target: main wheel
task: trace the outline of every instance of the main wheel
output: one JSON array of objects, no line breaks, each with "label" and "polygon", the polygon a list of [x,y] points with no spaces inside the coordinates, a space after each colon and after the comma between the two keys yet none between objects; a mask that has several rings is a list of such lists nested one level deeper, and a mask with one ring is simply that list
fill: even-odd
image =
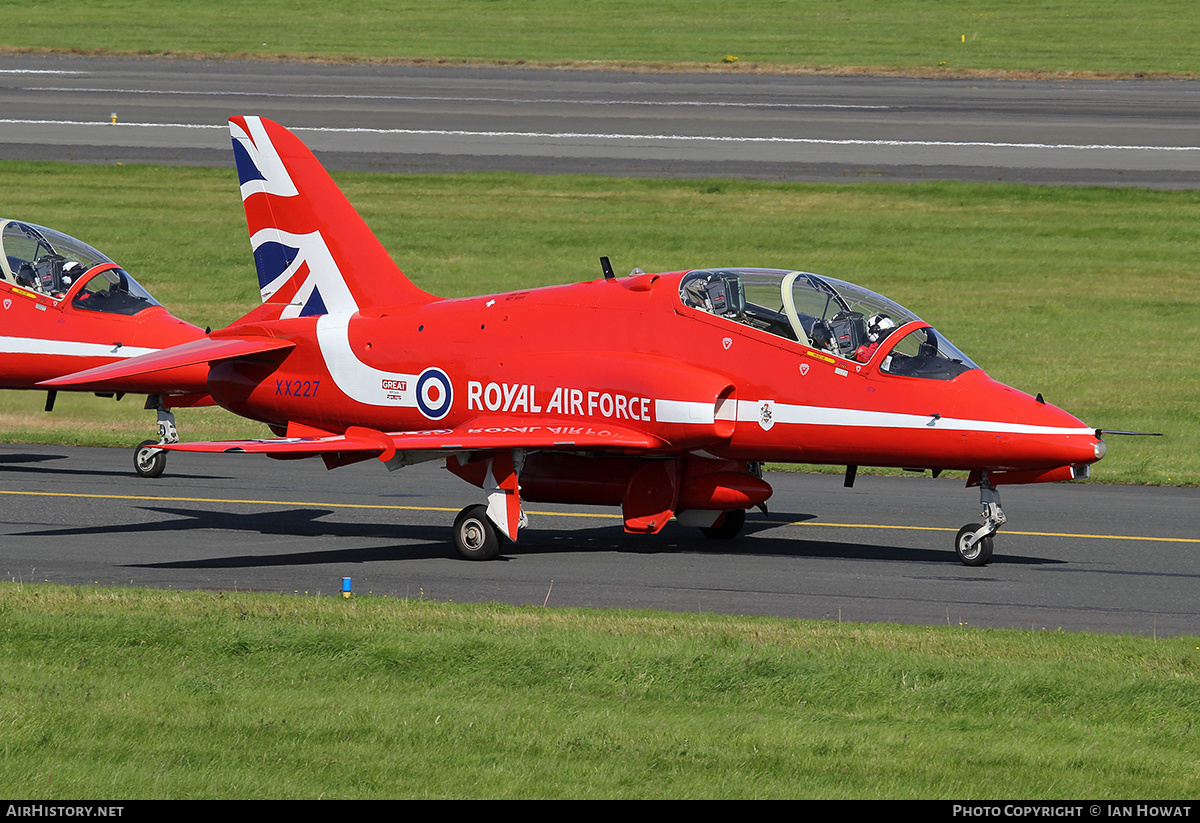
[{"label": "main wheel", "polygon": [[149,478],[157,478],[164,472],[168,453],[159,447],[158,441],[152,440],[145,440],[136,447],[134,465],[138,475]]},{"label": "main wheel", "polygon": [[453,529],[455,547],[466,560],[489,560],[499,553],[499,535],[487,515],[485,505],[473,505],[463,509],[456,518]]},{"label": "main wheel", "polygon": [[988,536],[978,541],[972,546],[968,547],[967,543],[970,537],[981,528],[981,524],[967,524],[960,529],[955,540],[955,551],[960,561],[967,566],[984,566],[990,561],[993,551],[993,536]]},{"label": "main wheel", "polygon": [[737,536],[741,531],[744,525],[746,517],[745,510],[737,509],[724,512],[713,526],[700,528],[703,535],[712,539],[729,539]]}]

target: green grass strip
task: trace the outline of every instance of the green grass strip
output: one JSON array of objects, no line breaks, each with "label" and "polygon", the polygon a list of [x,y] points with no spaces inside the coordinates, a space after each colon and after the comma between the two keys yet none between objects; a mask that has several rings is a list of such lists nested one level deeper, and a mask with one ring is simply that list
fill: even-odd
[{"label": "green grass strip", "polygon": [[97,3],[86,0],[5,4],[0,48],[137,54],[312,57],[329,60],[393,60],[428,63],[486,61],[517,65],[555,65],[707,70],[868,70],[935,74],[1017,72],[1024,74],[1195,75],[1200,72],[1200,19],[1193,0],[1150,0],[1134,3],[1063,0],[1037,4],[1012,0],[954,3],[931,0],[885,3],[874,0],[808,0],[802,3],[750,0],[734,4],[712,0],[613,0],[583,3],[573,0],[410,0],[401,4],[379,0],[332,4],[313,0],[211,0],[201,4],[170,0],[131,0]]},{"label": "green grass strip", "polygon": [[284,596],[230,592],[160,592],[9,583],[0,584],[0,793],[10,799],[137,798],[752,798],[1139,799],[1194,798],[1200,790],[1200,758],[1193,726],[1200,708],[1200,640],[1075,635],[1043,631],[976,630],[960,624],[925,628],[759,618],[455,604],[413,598]]}]

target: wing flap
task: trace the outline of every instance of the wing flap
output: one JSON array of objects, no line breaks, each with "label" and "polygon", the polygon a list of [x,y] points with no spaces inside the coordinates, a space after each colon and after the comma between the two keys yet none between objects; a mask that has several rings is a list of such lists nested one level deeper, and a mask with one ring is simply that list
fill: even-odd
[{"label": "wing flap", "polygon": [[250,453],[286,457],[297,457],[357,453],[378,457],[386,463],[399,452],[433,452],[446,454],[471,451],[538,450],[594,450],[619,452],[650,450],[664,446],[660,438],[626,426],[588,424],[539,418],[537,425],[518,420],[505,421],[476,419],[454,428],[386,433],[361,427],[351,427],[341,435],[252,440],[179,443],[164,445],[167,450],[215,453]]}]

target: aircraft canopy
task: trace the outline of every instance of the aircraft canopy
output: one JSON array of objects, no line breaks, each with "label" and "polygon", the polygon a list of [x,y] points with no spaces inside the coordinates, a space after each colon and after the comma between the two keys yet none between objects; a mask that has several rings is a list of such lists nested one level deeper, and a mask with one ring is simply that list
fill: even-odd
[{"label": "aircraft canopy", "polygon": [[92,247],[73,237],[45,227],[14,220],[0,220],[0,279],[57,301],[69,298],[73,307],[85,310],[127,315],[133,315],[147,308],[161,305],[136,280],[109,258]]},{"label": "aircraft canopy", "polygon": [[[681,279],[680,298],[685,305],[777,335],[852,362],[869,363],[879,348],[891,350],[881,361],[880,371],[899,375],[947,380],[978,366],[913,313],[888,298],[851,283],[806,272],[769,269],[730,268],[691,271]],[[895,333],[908,325],[904,335],[895,338]]]}]

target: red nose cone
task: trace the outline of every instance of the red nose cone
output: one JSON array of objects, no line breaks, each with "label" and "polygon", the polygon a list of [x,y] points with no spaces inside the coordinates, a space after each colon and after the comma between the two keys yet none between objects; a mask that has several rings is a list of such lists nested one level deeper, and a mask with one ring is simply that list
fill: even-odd
[{"label": "red nose cone", "polygon": [[1104,455],[1105,447],[1094,430],[1077,418],[1056,406],[988,378],[983,378],[966,390],[957,410],[957,416],[978,420],[981,431],[993,430],[987,455],[980,455],[984,464],[978,467],[986,470],[1021,471],[1070,466],[1081,468],[1098,460]]}]

